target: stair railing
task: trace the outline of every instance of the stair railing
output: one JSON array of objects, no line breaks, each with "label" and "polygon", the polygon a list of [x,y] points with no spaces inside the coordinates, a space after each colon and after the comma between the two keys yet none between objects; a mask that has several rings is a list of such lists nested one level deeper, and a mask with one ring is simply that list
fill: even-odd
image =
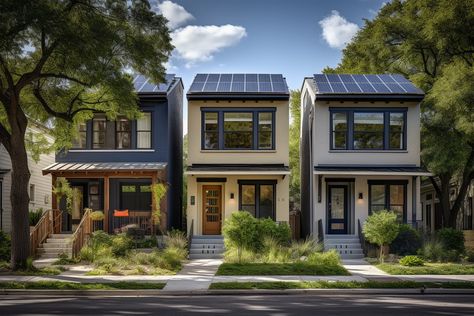
[{"label": "stair railing", "polygon": [[190,253],[192,241],[194,226],[194,220],[192,220],[191,223],[187,237],[187,243],[188,253]]},{"label": "stair railing", "polygon": [[77,257],[79,253],[82,248],[87,242],[92,232],[92,220],[90,216],[92,210],[87,209],[84,214],[78,226],[73,234],[71,238],[72,248],[72,256]]},{"label": "stair railing", "polygon": [[324,232],[323,223],[322,219],[319,219],[317,223],[318,227],[318,241],[319,243],[323,243],[324,241]]},{"label": "stair railing", "polygon": [[36,257],[37,252],[38,248],[48,237],[51,234],[60,232],[61,224],[61,210],[52,210],[50,209],[43,213],[42,216],[38,222],[30,232],[30,256]]}]

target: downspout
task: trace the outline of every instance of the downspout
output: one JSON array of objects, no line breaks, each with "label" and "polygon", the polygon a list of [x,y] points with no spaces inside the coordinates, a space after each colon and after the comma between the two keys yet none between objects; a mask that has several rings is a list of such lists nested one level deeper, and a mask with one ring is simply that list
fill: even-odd
[{"label": "downspout", "polygon": [[419,176],[412,176],[412,227],[417,228],[417,222],[416,218],[417,212],[417,187],[416,189],[417,177]]},{"label": "downspout", "polygon": [[310,173],[310,178],[309,185],[310,195],[309,193],[310,201],[310,221],[311,225],[310,229],[311,231],[310,235],[314,235],[315,231],[314,214],[314,197],[313,186],[314,176],[313,169],[314,171],[313,156],[313,110],[312,106],[308,117],[309,135],[309,151]]}]

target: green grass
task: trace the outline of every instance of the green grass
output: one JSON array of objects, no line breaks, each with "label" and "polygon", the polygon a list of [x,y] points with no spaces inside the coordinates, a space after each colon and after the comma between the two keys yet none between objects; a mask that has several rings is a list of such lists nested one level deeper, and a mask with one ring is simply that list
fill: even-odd
[{"label": "green grass", "polygon": [[244,263],[240,264],[236,263],[223,263],[219,268],[216,275],[351,275],[341,266],[320,265],[303,262],[297,262],[295,263]]},{"label": "green grass", "polygon": [[107,290],[130,289],[162,289],[165,285],[165,283],[149,283],[127,282],[96,283],[78,283],[54,281],[39,281],[37,282],[0,282],[0,289],[47,289],[70,290]]},{"label": "green grass", "polygon": [[382,264],[376,264],[376,267],[390,274],[395,275],[418,275],[422,274],[443,275],[467,275],[474,274],[474,264],[466,264],[466,265],[454,263],[427,263],[423,266],[415,266],[411,267],[403,266],[399,264],[391,263],[384,263]]},{"label": "green grass", "polygon": [[257,289],[272,289],[276,290],[295,289],[386,289],[409,288],[419,288],[423,287],[430,288],[446,288],[469,289],[474,289],[474,282],[447,282],[443,283],[427,282],[404,281],[384,282],[371,281],[365,282],[361,282],[351,281],[347,282],[337,281],[335,282],[321,281],[287,282],[278,281],[280,282],[232,282],[212,283],[209,289],[232,290],[242,289],[246,290]]}]

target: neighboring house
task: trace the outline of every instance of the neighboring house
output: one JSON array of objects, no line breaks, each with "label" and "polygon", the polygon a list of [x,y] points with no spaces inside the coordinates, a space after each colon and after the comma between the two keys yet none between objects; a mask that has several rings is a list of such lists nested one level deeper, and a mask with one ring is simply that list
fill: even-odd
[{"label": "neighboring house", "polygon": [[247,211],[257,218],[270,218],[279,222],[289,222],[289,93],[285,78],[279,74],[197,74],[187,94],[188,104],[188,143],[187,192],[187,218],[188,232],[191,226],[195,235],[221,235],[223,223],[234,212],[240,210]]},{"label": "neighboring house", "polygon": [[[420,167],[420,103],[424,97],[424,93],[400,75],[357,75],[317,74],[304,80],[302,90],[301,169],[302,207],[302,230],[304,235],[315,235],[329,240],[338,238],[357,239],[359,229],[369,214],[376,210],[389,209],[398,213],[400,222],[414,224],[421,220],[420,176],[430,175]],[[336,247],[348,247],[344,243],[334,242]],[[357,251],[344,253],[360,255]]]},{"label": "neighboring house", "polygon": [[[151,188],[152,183],[166,183],[168,188],[167,194],[161,204],[161,229],[182,228],[182,110],[183,88],[182,80],[174,75],[166,75],[167,83],[156,85],[140,74],[133,79],[134,86],[139,98],[139,105],[143,115],[138,120],[129,120],[125,117],[118,117],[116,121],[108,121],[104,114],[95,113],[94,118],[79,127],[79,136],[75,141],[71,149],[57,154],[55,163],[43,170],[43,174],[51,174],[53,183],[57,177],[65,177],[73,188],[78,189],[82,199],[73,203],[72,213],[68,220],[63,220],[63,231],[70,231],[79,223],[84,208],[90,208],[94,210],[104,210],[105,217],[103,229],[108,232],[114,232],[127,223],[136,223],[150,234],[153,228],[152,211],[154,201]],[[53,208],[58,207],[53,200]]]},{"label": "neighboring house", "polygon": [[[423,229],[428,232],[432,232],[443,227],[442,211],[440,205],[440,203],[434,188],[429,179],[422,181],[421,190],[422,213]],[[474,195],[474,181],[472,181],[468,190],[464,201],[458,214],[457,221],[457,228],[463,230],[473,230],[474,224],[474,215],[473,217],[474,207],[473,203]],[[454,202],[458,188],[456,183],[452,183],[450,191],[450,198],[452,204]]]},{"label": "neighboring house", "polygon": [[[30,210],[36,210],[41,208],[45,211],[51,208],[51,176],[43,176],[41,170],[54,162],[54,153],[41,154],[38,161],[34,161],[29,154],[28,161],[29,169],[31,174],[28,191],[30,200],[29,207]],[[0,143],[0,230],[11,232],[11,215],[12,209],[10,199],[12,170],[11,172],[11,160],[9,155],[4,146]],[[49,132],[47,128],[39,124],[30,121],[27,131],[27,137],[31,133],[33,138],[38,134],[42,135],[52,144],[54,141],[53,137],[49,136]]]}]

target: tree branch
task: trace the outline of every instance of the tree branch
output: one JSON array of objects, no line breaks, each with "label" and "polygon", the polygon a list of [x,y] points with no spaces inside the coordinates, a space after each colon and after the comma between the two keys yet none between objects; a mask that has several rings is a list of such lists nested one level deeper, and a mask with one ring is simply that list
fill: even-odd
[{"label": "tree branch", "polygon": [[36,87],[33,89],[33,93],[35,97],[40,103],[48,114],[52,115],[52,116],[60,118],[65,120],[69,122],[72,122],[72,117],[68,116],[67,113],[61,112],[56,111],[51,108],[41,94],[39,89],[40,88]]},{"label": "tree branch", "polygon": [[79,84],[87,87],[91,87],[93,85],[92,84],[73,77],[67,75],[62,73],[40,73],[38,77],[41,78],[53,78],[64,79],[66,80],[75,82]]}]

